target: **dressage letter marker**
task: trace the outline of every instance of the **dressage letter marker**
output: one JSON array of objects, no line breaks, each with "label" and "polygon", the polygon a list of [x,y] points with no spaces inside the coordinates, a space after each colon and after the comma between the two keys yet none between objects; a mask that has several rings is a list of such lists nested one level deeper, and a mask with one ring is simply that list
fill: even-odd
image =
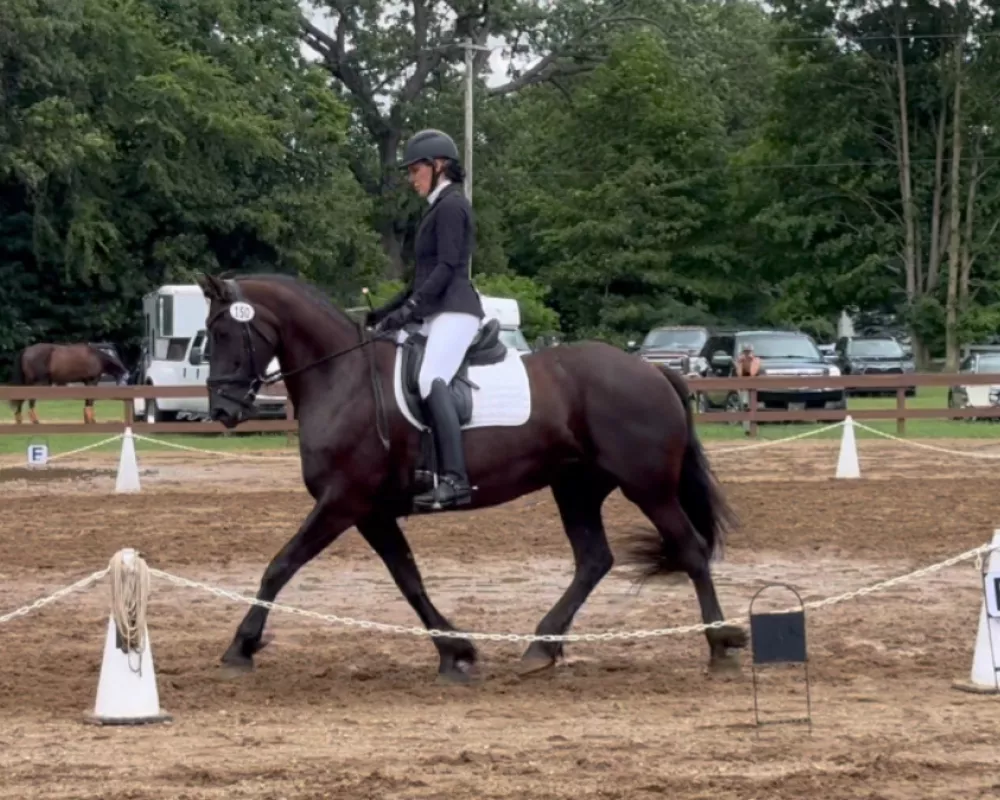
[{"label": "dressage letter marker", "polygon": [[[808,665],[805,612],[801,598],[796,590],[786,584],[771,584],[761,588],[753,597],[750,604],[750,619],[755,723],[758,729],[765,724],[808,723],[810,734],[812,730],[811,711],[811,691]],[[761,721],[759,710],[758,670],[762,665],[802,664],[804,668],[806,695],[806,716],[802,717],[767,721]],[[799,610],[762,613],[754,613],[754,604],[761,593],[773,588],[783,588],[795,595]]]},{"label": "dressage letter marker", "polygon": [[994,531],[992,543],[993,550],[989,553],[984,566],[985,571],[981,574],[983,598],[979,619],[971,672],[968,680],[953,684],[954,688],[964,691],[985,694],[1000,694],[1000,529]]},{"label": "dressage letter marker", "polygon": [[235,320],[242,323],[250,322],[254,318],[255,314],[254,308],[250,304],[243,302],[235,302],[230,305],[229,312],[231,317]]},{"label": "dressage letter marker", "polygon": [[27,453],[27,462],[29,467],[42,467],[46,466],[49,457],[47,444],[41,443],[33,443],[28,446]]}]

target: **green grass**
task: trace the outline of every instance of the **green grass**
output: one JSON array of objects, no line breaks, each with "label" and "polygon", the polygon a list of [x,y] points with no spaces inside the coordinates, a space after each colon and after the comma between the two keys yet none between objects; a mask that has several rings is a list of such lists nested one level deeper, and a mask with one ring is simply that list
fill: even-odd
[{"label": "green grass", "polygon": [[[288,447],[286,434],[282,433],[224,435],[208,434],[180,434],[155,436],[157,440],[210,450],[280,450]],[[941,420],[908,420],[905,435],[909,438],[972,438],[979,439],[1000,438],[1000,423]],[[0,436],[0,454],[24,454],[29,443],[46,440],[52,455],[99,442],[109,436],[97,434],[62,434],[43,436],[27,434]],[[37,409],[42,422],[82,422],[82,402],[73,400],[39,401]],[[770,424],[759,425],[759,439],[780,439],[823,428],[825,424],[800,423]],[[747,440],[740,424],[698,423],[699,436],[705,440]],[[907,407],[945,408],[947,404],[947,390],[944,386],[919,388],[916,397],[907,398]],[[95,405],[96,420],[102,422],[123,420],[122,403],[117,401],[98,401]],[[876,398],[866,397],[849,397],[849,409],[872,408],[895,409],[896,400],[893,396]],[[892,434],[896,432],[896,420],[873,420],[864,422],[873,428]],[[139,440],[137,450],[169,450],[168,446]],[[841,432],[839,428],[820,432],[811,438],[839,438]],[[117,452],[119,445],[114,441],[95,451]],[[857,429],[857,438],[879,438],[874,434]]]},{"label": "green grass", "polygon": [[[154,436],[158,441],[179,444],[201,449],[225,451],[244,450],[277,450],[289,448],[286,433],[252,433],[229,435],[207,434],[179,434]],[[25,454],[29,444],[43,442],[48,445],[50,456],[88,446],[110,438],[113,434],[26,434],[24,435],[0,435],[0,454]],[[83,423],[83,402],[76,400],[38,401],[36,410],[41,422]],[[123,421],[123,404],[119,401],[96,401],[95,414],[97,422]],[[179,451],[166,445],[141,440],[136,442],[137,451]],[[117,452],[120,448],[119,442],[111,442],[90,452]],[[22,414],[26,422],[21,427],[30,432],[26,405]],[[9,422],[13,422],[13,412],[8,408]]]},{"label": "green grass", "polygon": [[[970,438],[979,439],[1000,438],[1000,423],[941,419],[907,420],[905,438]],[[780,439],[827,427],[827,423],[770,423],[758,426],[758,439]],[[915,396],[906,398],[907,408],[947,408],[947,387],[920,387]],[[698,427],[699,435],[706,440],[729,439],[747,439],[739,424],[713,423],[699,423]],[[895,395],[880,397],[849,397],[848,409],[896,409],[896,399]],[[896,436],[896,420],[859,420],[870,427]],[[837,428],[816,434],[812,439],[839,438],[841,429]],[[876,439],[883,437],[857,428],[856,433],[857,438]]]}]

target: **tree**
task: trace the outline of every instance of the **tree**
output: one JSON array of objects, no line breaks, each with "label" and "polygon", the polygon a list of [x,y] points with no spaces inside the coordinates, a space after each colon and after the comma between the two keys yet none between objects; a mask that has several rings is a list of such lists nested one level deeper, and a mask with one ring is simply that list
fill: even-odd
[{"label": "tree", "polygon": [[[509,268],[551,287],[550,302],[559,313],[563,330],[574,337],[601,337],[618,343],[644,333],[655,324],[730,321],[750,315],[761,290],[745,277],[754,270],[739,246],[743,232],[730,215],[739,212],[730,162],[754,137],[768,100],[767,51],[764,14],[729,7],[709,9],[679,21],[669,37],[658,29],[618,33],[602,66],[558,87],[537,87],[508,101],[499,143],[489,135],[476,197],[504,194],[500,216],[506,221]],[[746,38],[760,37],[761,47],[746,47]]]},{"label": "tree", "polygon": [[10,313],[0,319],[0,349],[8,353],[34,340],[115,337],[134,340],[139,332],[138,296],[164,281],[189,279],[194,270],[266,269],[300,273],[339,286],[352,272],[378,270],[376,244],[364,229],[366,200],[339,167],[348,121],[347,108],[326,90],[324,73],[304,63],[298,51],[298,15],[293,5],[281,0],[57,0],[11,0],[0,7],[0,61],[5,92],[0,110],[0,276],[0,301]]},{"label": "tree", "polygon": [[[487,95],[498,99],[532,86],[588,72],[600,63],[605,53],[605,34],[610,27],[644,21],[627,0],[565,0],[551,7],[529,0],[449,0],[413,0],[403,5],[372,0],[313,0],[312,7],[328,14],[330,33],[306,15],[301,20],[303,42],[314,51],[335,81],[335,91],[353,109],[355,150],[349,166],[361,187],[377,202],[376,223],[395,278],[402,274],[405,238],[416,205],[401,187],[395,164],[404,134],[412,130],[411,121],[455,84],[456,65],[464,62],[463,41],[485,46],[491,37],[501,37],[508,42],[504,52],[510,60],[509,82],[487,89]],[[487,65],[487,53],[477,52],[473,65],[477,80]],[[533,54],[537,60],[525,70],[515,66],[518,59]]]},{"label": "tree", "polygon": [[[844,249],[824,271],[823,280],[840,286],[866,284],[876,292],[854,289],[859,298],[897,308],[910,323],[921,362],[941,339],[950,368],[956,365],[964,314],[970,313],[972,265],[991,246],[992,230],[983,235],[975,222],[996,207],[998,183],[986,184],[983,155],[992,142],[982,131],[992,128],[996,94],[995,37],[983,37],[996,30],[996,4],[872,3],[865,0],[791,0],[780,5],[779,15],[792,35],[809,38],[783,48],[790,67],[773,120],[769,144],[789,158],[841,166],[820,171],[770,207],[769,219],[776,228],[795,229],[838,241]],[[971,158],[965,156],[964,140],[977,142]]]}]

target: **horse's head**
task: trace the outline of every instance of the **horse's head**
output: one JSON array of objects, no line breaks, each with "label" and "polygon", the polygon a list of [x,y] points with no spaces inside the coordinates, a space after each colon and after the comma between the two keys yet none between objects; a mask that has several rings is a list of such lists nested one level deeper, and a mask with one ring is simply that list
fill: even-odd
[{"label": "horse's head", "polygon": [[260,303],[250,303],[236,281],[225,281],[213,276],[202,275],[197,280],[209,302],[206,326],[209,344],[209,373],[207,381],[209,392],[209,415],[212,420],[220,421],[226,428],[233,428],[249,416],[253,409],[256,395],[264,381],[266,368],[276,353],[279,327],[277,317]]}]

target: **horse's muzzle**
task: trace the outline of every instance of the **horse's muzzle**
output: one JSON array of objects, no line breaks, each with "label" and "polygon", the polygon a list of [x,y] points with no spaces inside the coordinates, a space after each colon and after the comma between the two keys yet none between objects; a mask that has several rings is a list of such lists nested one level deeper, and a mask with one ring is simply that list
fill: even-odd
[{"label": "horse's muzzle", "polygon": [[210,416],[213,421],[221,422],[226,429],[233,429],[242,421],[243,415],[243,411],[239,408],[233,409],[223,406],[213,406],[210,411]]},{"label": "horse's muzzle", "polygon": [[228,429],[234,428],[241,422],[248,417],[248,412],[252,405],[252,395],[247,398],[243,398],[243,392],[230,394],[230,392],[224,389],[220,391],[213,388],[209,392],[209,415],[212,421],[220,422]]}]

